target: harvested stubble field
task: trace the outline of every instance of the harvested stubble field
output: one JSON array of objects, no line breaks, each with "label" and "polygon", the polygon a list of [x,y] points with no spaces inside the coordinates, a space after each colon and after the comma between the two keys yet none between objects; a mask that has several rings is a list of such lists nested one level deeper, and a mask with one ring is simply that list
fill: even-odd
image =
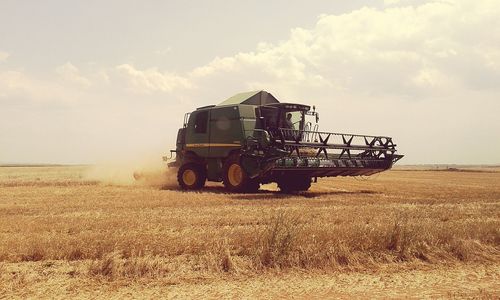
[{"label": "harvested stubble field", "polygon": [[219,185],[211,185],[200,192],[180,192],[172,181],[160,189],[157,182],[115,183],[90,177],[89,167],[0,167],[0,297],[141,297],[322,298],[383,297],[396,298],[412,296],[460,298],[464,297],[497,298],[500,294],[500,170],[492,168],[471,172],[411,170],[394,170],[363,180],[352,178],[321,179],[309,192],[292,195],[277,194],[275,185],[266,185],[258,194],[226,194]]}]

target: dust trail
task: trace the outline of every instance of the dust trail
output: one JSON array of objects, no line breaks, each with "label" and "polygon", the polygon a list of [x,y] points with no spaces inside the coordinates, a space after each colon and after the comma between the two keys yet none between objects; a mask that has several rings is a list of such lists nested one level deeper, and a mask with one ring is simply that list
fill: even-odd
[{"label": "dust trail", "polygon": [[168,168],[166,163],[161,160],[161,156],[157,156],[152,159],[143,159],[134,161],[130,160],[119,162],[119,161],[100,163],[93,166],[84,172],[83,177],[88,180],[92,180],[100,182],[104,184],[117,185],[136,185],[163,188],[177,188],[176,169]]}]

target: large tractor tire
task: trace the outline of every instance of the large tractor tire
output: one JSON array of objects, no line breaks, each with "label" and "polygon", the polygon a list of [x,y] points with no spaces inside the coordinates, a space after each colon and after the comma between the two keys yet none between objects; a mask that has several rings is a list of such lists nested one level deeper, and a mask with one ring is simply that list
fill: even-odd
[{"label": "large tractor tire", "polygon": [[250,178],[246,173],[242,167],[238,155],[233,155],[225,161],[223,169],[223,183],[226,189],[232,192],[256,192],[260,188],[260,184],[258,180]]},{"label": "large tractor tire", "polygon": [[306,176],[302,176],[294,177],[291,176],[290,178],[284,178],[280,179],[277,183],[279,188],[282,193],[289,193],[303,191],[308,191],[311,186],[311,181],[312,183],[311,177]]},{"label": "large tractor tire", "polygon": [[179,168],[177,175],[177,179],[179,184],[182,189],[187,190],[196,190],[200,189],[205,185],[206,179],[206,172],[203,166],[198,164],[192,163],[187,164],[183,165]]}]

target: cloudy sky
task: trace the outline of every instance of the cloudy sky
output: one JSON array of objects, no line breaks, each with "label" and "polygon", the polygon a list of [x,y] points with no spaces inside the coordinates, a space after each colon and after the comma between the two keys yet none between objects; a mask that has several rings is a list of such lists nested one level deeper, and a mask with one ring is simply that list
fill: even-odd
[{"label": "cloudy sky", "polygon": [[264,89],[283,101],[315,104],[321,114],[320,129],[330,131],[388,135],[393,137],[405,159],[400,163],[500,163],[500,5],[497,0],[387,1],[221,1],[19,1],[1,0],[0,5],[0,163],[91,163],[115,159],[126,159],[146,153],[165,153],[174,146],[177,129],[181,124],[184,113],[200,106],[217,103],[237,92]]}]

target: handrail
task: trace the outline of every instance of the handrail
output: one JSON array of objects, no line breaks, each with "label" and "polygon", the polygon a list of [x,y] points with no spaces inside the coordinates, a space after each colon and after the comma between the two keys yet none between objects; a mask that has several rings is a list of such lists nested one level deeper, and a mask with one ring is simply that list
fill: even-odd
[{"label": "handrail", "polygon": [[377,138],[382,138],[391,139],[391,137],[385,136],[362,135],[358,134],[342,133],[327,132],[308,130],[300,130],[285,128],[278,128],[278,130],[301,133],[315,133],[329,135],[327,134],[338,136],[349,136],[358,137]]}]

